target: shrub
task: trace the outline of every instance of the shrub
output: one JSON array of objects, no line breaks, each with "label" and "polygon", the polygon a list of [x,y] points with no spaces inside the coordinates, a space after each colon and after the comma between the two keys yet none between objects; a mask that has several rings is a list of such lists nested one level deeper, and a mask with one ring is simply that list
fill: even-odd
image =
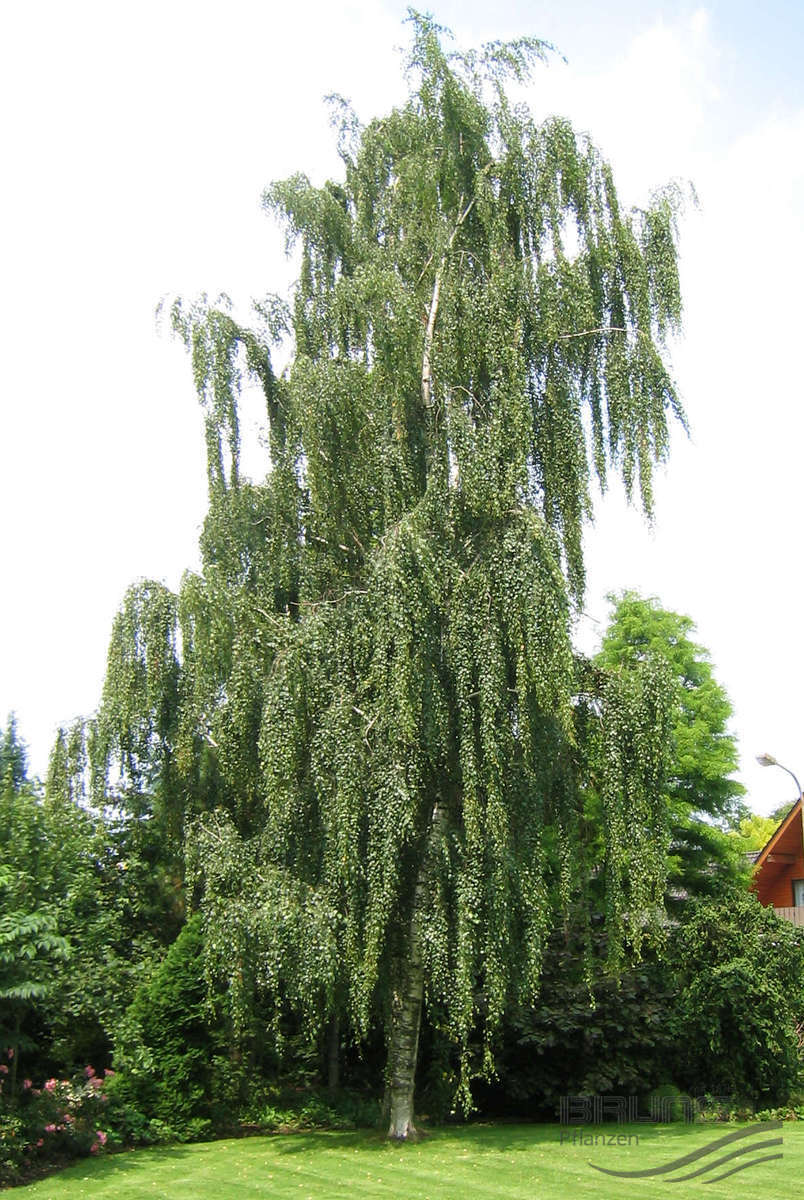
[{"label": "shrub", "polygon": [[24,1080],[21,1092],[13,1100],[0,1096],[0,1182],[9,1183],[16,1182],[50,1162],[57,1162],[101,1152],[109,1138],[108,1075],[101,1077],[89,1065],[83,1072],[69,1079],[48,1079],[41,1088],[33,1087],[30,1080]]},{"label": "shrub", "polygon": [[646,948],[640,961],[615,976],[605,967],[606,943],[601,936],[596,943],[597,966],[588,977],[582,969],[582,952],[575,937],[554,936],[547,954],[539,998],[533,1006],[512,1006],[507,1015],[497,1059],[498,1081],[475,1086],[477,1103],[487,1111],[556,1118],[561,1096],[599,1094],[643,1095],[672,1076],[675,1047],[670,1021],[673,984],[655,949]]},{"label": "shrub", "polygon": [[113,1063],[118,1073],[112,1089],[121,1135],[134,1141],[177,1140],[197,1140],[210,1134],[212,1127],[211,1095],[216,1054],[221,1040],[219,1031],[210,1025],[203,972],[201,918],[196,914],[187,923],[148,983],[139,988],[117,1031]]},{"label": "shrub", "polygon": [[342,1091],[334,1096],[320,1089],[290,1090],[277,1086],[267,1089],[260,1103],[254,1105],[248,1114],[248,1124],[254,1131],[275,1132],[291,1132],[315,1129],[347,1129],[373,1127],[377,1125],[380,1109],[378,1101],[350,1091]]},{"label": "shrub", "polygon": [[752,895],[721,903],[693,902],[670,944],[670,967],[679,991],[673,1010],[673,1026],[678,1045],[677,1078],[687,1087],[735,1097],[758,1108],[783,1105],[804,1080],[804,1060],[800,1029],[804,1011],[804,932],[761,905]]},{"label": "shrub", "polygon": [[499,1081],[476,1086],[476,1100],[487,1111],[555,1115],[561,1095],[615,1094],[645,1097],[660,1084],[671,1084],[686,1095],[730,1097],[734,1108],[744,1112],[780,1106],[796,1110],[795,1090],[802,1087],[804,1064],[804,932],[760,905],[753,896],[737,894],[727,901],[689,901],[661,948],[646,949],[642,961],[627,968],[618,980],[604,970],[605,944],[597,945],[599,966],[589,986],[579,968],[581,956],[573,938],[555,938],[547,955],[540,997],[534,1006],[513,1008],[507,1014],[497,1060]]}]

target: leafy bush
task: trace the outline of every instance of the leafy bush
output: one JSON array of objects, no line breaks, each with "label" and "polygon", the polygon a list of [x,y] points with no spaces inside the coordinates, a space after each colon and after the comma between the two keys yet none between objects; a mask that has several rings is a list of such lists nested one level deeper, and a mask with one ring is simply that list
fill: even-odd
[{"label": "leafy bush", "polygon": [[29,1134],[26,1121],[19,1112],[0,1110],[0,1184],[12,1183],[18,1180],[34,1151],[34,1147]]},{"label": "leafy bush", "polygon": [[605,945],[596,947],[600,965],[589,985],[582,975],[578,948],[573,938],[555,938],[547,955],[541,993],[536,1005],[508,1010],[497,1060],[499,1080],[476,1086],[476,1100],[484,1111],[554,1116],[562,1095],[616,1094],[646,1097],[660,1085],[671,1084],[689,1096],[730,1096],[735,1107],[745,1112],[779,1106],[796,1109],[795,1092],[804,1082],[804,932],[760,905],[753,896],[736,893],[727,901],[690,901],[668,934],[666,946],[649,949],[617,979],[604,970]]},{"label": "leafy bush", "polygon": [[485,1111],[555,1118],[561,1096],[599,1094],[643,1095],[673,1075],[674,1034],[670,1026],[672,983],[655,949],[645,948],[642,960],[615,977],[605,966],[606,946],[602,936],[596,946],[597,968],[587,977],[582,968],[582,954],[575,937],[555,936],[547,953],[540,995],[534,1006],[512,1006],[507,1015],[497,1058],[498,1079],[490,1084],[478,1084],[475,1089],[477,1103]]},{"label": "leafy bush", "polygon": [[779,1107],[770,1109],[762,1110],[756,1113],[756,1119],[760,1121],[783,1120],[804,1120],[804,1105],[795,1105],[790,1104]]},{"label": "leafy bush", "polygon": [[351,1129],[377,1126],[380,1110],[379,1102],[354,1092],[344,1091],[332,1095],[320,1089],[289,1089],[276,1086],[267,1088],[260,1102],[250,1107],[244,1115],[244,1124],[253,1131],[268,1132],[291,1132],[314,1129]]},{"label": "leafy bush", "polygon": [[82,1073],[70,1079],[48,1079],[40,1089],[26,1079],[18,1096],[11,1098],[0,1095],[0,1182],[15,1182],[50,1162],[58,1162],[100,1152],[109,1140],[108,1076],[98,1076],[90,1065]]},{"label": "leafy bush", "polygon": [[783,1105],[793,1091],[804,1083],[804,1047],[801,1030],[804,1013],[804,932],[761,905],[752,895],[717,904],[693,903],[671,942],[669,968],[679,992],[673,1008],[673,1025],[678,1047],[676,1078],[688,1087],[736,1097],[758,1108]]}]

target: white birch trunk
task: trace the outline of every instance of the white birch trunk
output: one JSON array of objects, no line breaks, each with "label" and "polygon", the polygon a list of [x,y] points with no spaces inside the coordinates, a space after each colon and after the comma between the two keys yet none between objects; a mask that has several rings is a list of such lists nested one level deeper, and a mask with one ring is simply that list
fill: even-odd
[{"label": "white birch trunk", "polygon": [[427,876],[432,859],[432,855],[443,821],[443,812],[436,803],[433,811],[426,845],[415,886],[408,938],[408,948],[400,990],[393,998],[391,1034],[389,1048],[389,1069],[386,1102],[390,1119],[388,1137],[395,1140],[415,1140],[418,1135],[414,1122],[414,1091],[423,998],[424,973],[422,949],[423,944],[421,922],[427,891]]},{"label": "white birch trunk", "polygon": [[421,938],[416,904],[414,904],[409,952],[401,993],[395,996],[389,1052],[389,1078],[388,1087],[390,1106],[389,1138],[396,1140],[413,1140],[418,1136],[414,1123],[414,1090],[423,994],[423,969],[421,959]]}]

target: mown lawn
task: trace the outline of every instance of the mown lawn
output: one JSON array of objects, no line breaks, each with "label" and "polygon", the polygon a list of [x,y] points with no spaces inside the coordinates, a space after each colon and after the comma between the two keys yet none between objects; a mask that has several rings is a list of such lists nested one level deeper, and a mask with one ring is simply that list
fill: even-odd
[{"label": "mown lawn", "polygon": [[[57,1175],[9,1193],[32,1200],[145,1200],[245,1200],[261,1197],[281,1200],[357,1200],[361,1197],[394,1197],[400,1200],[454,1200],[509,1197],[525,1200],[557,1200],[567,1197],[642,1199],[669,1195],[675,1200],[700,1200],[702,1185],[710,1176],[770,1153],[783,1153],[783,1158],[758,1164],[705,1187],[705,1196],[758,1200],[791,1195],[804,1177],[804,1123],[786,1123],[781,1130],[752,1134],[738,1145],[782,1135],[784,1145],[749,1152],[697,1178],[668,1187],[671,1178],[619,1179],[598,1173],[590,1162],[616,1170],[641,1170],[661,1166],[731,1132],[756,1126],[715,1125],[601,1126],[584,1132],[630,1136],[631,1145],[572,1145],[567,1139],[573,1131],[556,1125],[481,1125],[437,1130],[417,1145],[393,1146],[373,1132],[337,1132],[271,1136],[138,1151],[85,1160]],[[732,1144],[711,1157],[721,1158],[735,1148]],[[698,1169],[701,1159],[673,1175]]]}]

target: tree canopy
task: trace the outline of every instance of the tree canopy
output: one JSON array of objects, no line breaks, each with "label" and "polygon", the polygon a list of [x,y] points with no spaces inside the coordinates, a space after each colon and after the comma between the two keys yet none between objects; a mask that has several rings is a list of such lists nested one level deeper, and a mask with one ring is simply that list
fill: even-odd
[{"label": "tree canopy", "polygon": [[11,1091],[15,1088],[19,1047],[31,1044],[23,1023],[33,1004],[48,997],[58,960],[66,956],[68,947],[59,930],[53,898],[43,883],[53,856],[53,847],[35,784],[28,776],[26,749],[18,734],[14,715],[8,717],[5,730],[0,730],[0,1041],[12,1050]]},{"label": "tree canopy", "polygon": [[[173,303],[170,320],[188,349],[205,419],[209,492],[200,574],[186,574],[178,597],[151,581],[131,588],[114,627],[102,705],[85,736],[94,793],[159,823],[178,846],[186,835],[189,884],[203,912],[208,970],[226,977],[244,1029],[257,991],[305,1011],[314,1027],[336,1015],[356,1038],[379,1018],[388,1029],[390,1131],[399,1138],[413,1133],[413,1084],[422,1000],[462,1049],[465,1099],[473,1029],[482,1026],[487,1062],[507,996],[536,994],[547,931],[587,886],[579,827],[584,766],[596,754],[611,944],[638,943],[662,896],[665,834],[661,786],[668,714],[667,684],[661,667],[608,676],[573,655],[571,610],[583,593],[582,533],[593,486],[615,471],[650,513],[652,468],[667,452],[669,419],[684,417],[665,362],[665,339],[680,323],[674,192],[660,192],[644,211],[621,206],[609,166],[591,141],[559,117],[539,124],[505,89],[548,55],[547,45],[529,37],[464,53],[447,51],[448,33],[412,11],[406,104],[363,126],[345,100],[331,98],[343,175],[317,188],[301,173],[266,190],[265,207],[279,216],[300,269],[290,304],[264,297],[243,324],[226,298]],[[241,472],[239,397],[246,383],[263,389],[268,427],[264,479],[249,480]],[[280,375],[271,356],[284,341],[292,360]]]},{"label": "tree canopy", "polygon": [[696,627],[688,616],[663,608],[655,598],[645,598],[631,590],[609,598],[613,609],[596,662],[606,670],[627,669],[650,658],[665,662],[673,682],[672,727],[667,779],[670,833],[669,887],[677,894],[717,894],[746,881],[747,864],[734,838],[728,836],[748,813],[742,800],[746,788],[733,777],[740,764],[736,739],[728,728],[733,709],[723,686],[715,679],[709,651],[691,639]]}]

